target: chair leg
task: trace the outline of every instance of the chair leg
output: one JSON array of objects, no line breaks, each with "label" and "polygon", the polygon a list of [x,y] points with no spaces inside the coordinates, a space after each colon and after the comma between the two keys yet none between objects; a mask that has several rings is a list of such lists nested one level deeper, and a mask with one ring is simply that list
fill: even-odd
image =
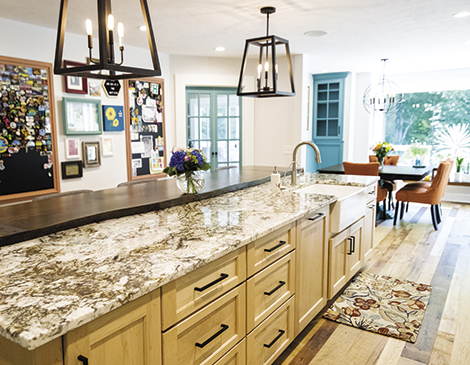
[{"label": "chair leg", "polygon": [[384,199],[383,202],[383,213],[382,217],[383,215],[383,220],[386,220],[386,211],[387,213],[386,208],[386,199]]},{"label": "chair leg", "polygon": [[436,217],[435,209],[435,205],[431,205],[430,209],[431,211],[432,222],[435,230],[437,231],[438,229],[438,225]]},{"label": "chair leg", "polygon": [[406,212],[408,212],[409,204],[409,202],[407,202],[406,207]]},{"label": "chair leg", "polygon": [[403,202],[397,201],[396,206],[394,217],[394,220],[393,225],[396,226],[397,218],[399,213],[400,203],[403,204]]},{"label": "chair leg", "polygon": [[389,191],[388,194],[388,210],[391,210],[392,194],[392,191]]},{"label": "chair leg", "polygon": [[442,218],[443,213],[442,212],[441,203],[439,203],[438,207],[439,205],[439,209],[440,215]]},{"label": "chair leg", "polygon": [[405,207],[405,202],[402,202],[400,212],[400,219],[403,219]]},{"label": "chair leg", "polygon": [[434,205],[435,212],[437,223],[440,224],[441,222],[441,214],[440,210],[439,205]]}]

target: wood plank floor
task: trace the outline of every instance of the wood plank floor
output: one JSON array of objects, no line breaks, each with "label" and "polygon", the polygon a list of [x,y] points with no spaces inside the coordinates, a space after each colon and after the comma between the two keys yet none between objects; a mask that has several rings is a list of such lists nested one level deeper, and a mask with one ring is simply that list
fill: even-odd
[{"label": "wood plank floor", "polygon": [[442,364],[461,365],[470,364],[470,205],[451,203],[442,203],[443,218],[438,231],[433,229],[428,206],[412,204],[401,222],[394,229],[392,220],[387,220],[378,224],[375,236],[376,247],[374,256],[366,263],[362,270],[377,274],[412,280],[433,285],[433,290],[417,341],[413,344],[322,319],[320,313],[274,363],[274,365],[294,365],[333,364],[347,365],[351,364],[404,365]]}]

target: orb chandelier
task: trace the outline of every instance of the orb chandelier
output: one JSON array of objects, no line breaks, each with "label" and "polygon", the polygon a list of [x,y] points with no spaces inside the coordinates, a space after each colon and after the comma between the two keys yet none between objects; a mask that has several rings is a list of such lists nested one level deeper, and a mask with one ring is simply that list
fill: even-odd
[{"label": "orb chandelier", "polygon": [[[289,41],[280,37],[273,35],[269,35],[269,15],[276,12],[276,8],[270,6],[261,8],[260,12],[267,15],[267,25],[266,36],[246,40],[239,81],[237,92],[237,96],[244,96],[260,98],[266,97],[295,96],[295,92],[292,68],[289,45]],[[252,77],[256,80],[256,85],[249,85],[245,84],[246,79]],[[258,63],[248,64],[251,55],[258,59]],[[281,87],[289,85],[290,90],[281,91]],[[281,58],[278,51],[281,51]]]},{"label": "orb chandelier", "polygon": [[377,112],[387,114],[394,112],[398,109],[399,105],[404,101],[403,94],[400,90],[399,86],[394,82],[385,78],[385,64],[388,59],[381,59],[384,63],[382,79],[377,83],[369,85],[364,93],[363,100],[363,105],[368,112],[372,114]]}]

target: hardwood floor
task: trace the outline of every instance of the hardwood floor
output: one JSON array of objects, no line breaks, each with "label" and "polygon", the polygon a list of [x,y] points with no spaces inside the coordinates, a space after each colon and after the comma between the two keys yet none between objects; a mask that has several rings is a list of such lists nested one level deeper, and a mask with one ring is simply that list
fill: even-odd
[{"label": "hardwood floor", "polygon": [[451,203],[442,203],[443,218],[438,231],[433,229],[429,207],[417,204],[410,204],[409,211],[394,229],[392,219],[379,223],[376,229],[375,241],[378,242],[374,255],[361,270],[368,272],[433,284],[433,289],[430,300],[417,341],[413,344],[326,320],[321,318],[321,312],[276,361],[274,365],[308,365],[321,364],[348,365],[352,364],[401,365],[443,364],[458,365],[470,364],[470,205]]}]

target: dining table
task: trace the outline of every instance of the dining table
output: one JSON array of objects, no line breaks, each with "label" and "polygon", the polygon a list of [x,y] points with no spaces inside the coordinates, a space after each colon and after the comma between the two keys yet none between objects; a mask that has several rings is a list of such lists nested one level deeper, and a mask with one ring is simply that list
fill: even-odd
[{"label": "dining table", "polygon": [[[430,174],[435,166],[431,165],[417,167],[406,165],[383,165],[379,170],[379,175],[382,180],[386,180],[391,181],[400,180],[417,181],[421,180],[425,177]],[[344,174],[343,164],[338,164],[328,167],[322,168],[318,170],[319,173],[332,174]]]}]

